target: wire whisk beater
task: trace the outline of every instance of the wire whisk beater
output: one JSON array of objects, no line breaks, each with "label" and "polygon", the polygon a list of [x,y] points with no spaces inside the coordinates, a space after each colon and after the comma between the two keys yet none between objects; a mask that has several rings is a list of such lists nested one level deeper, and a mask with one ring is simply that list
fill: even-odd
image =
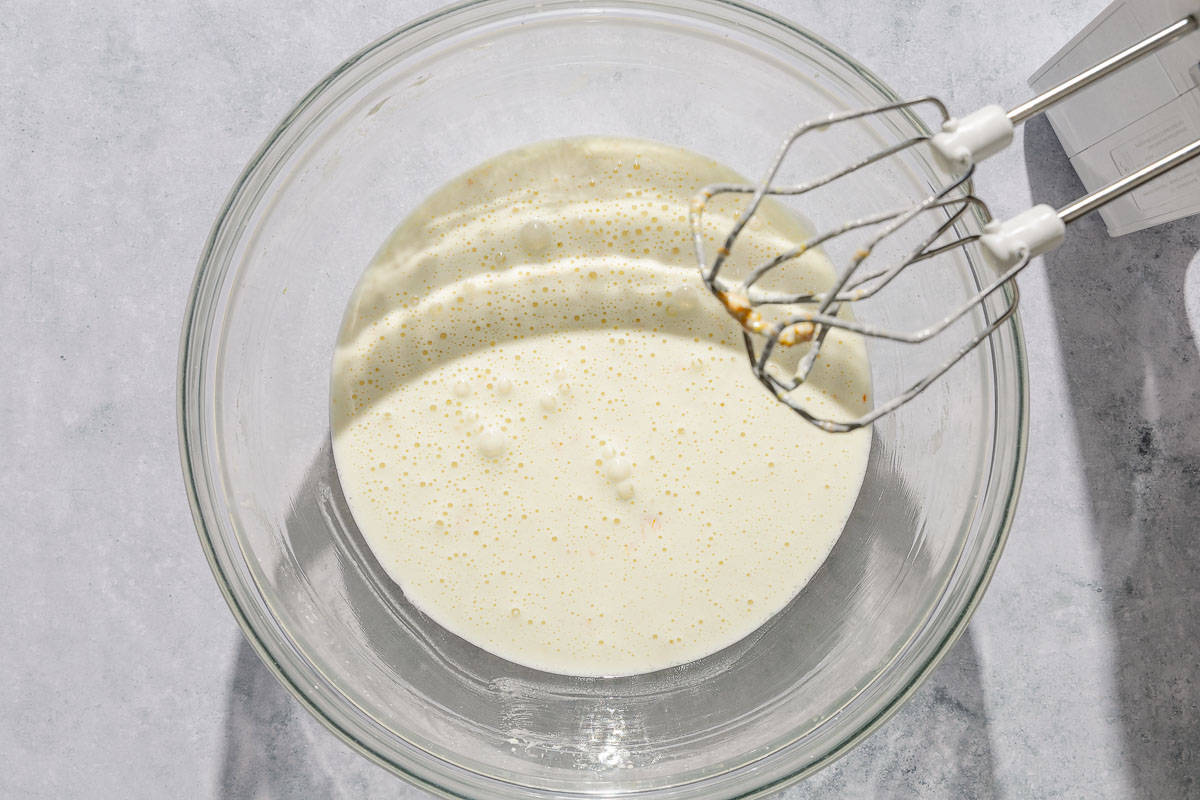
[{"label": "wire whisk beater", "polygon": [[[759,184],[715,184],[704,187],[693,199],[689,218],[697,264],[705,285],[741,327],[753,375],[779,400],[808,421],[832,433],[862,428],[910,401],[1007,322],[1016,311],[1019,297],[1015,277],[1037,256],[1062,244],[1067,224],[1200,155],[1200,138],[1110,185],[1057,209],[1041,204],[1005,221],[989,221],[979,233],[963,233],[966,214],[992,219],[986,203],[971,191],[976,164],[1010,145],[1015,126],[1088,85],[1198,29],[1197,17],[1191,14],[1048,91],[1009,110],[993,104],[961,118],[952,118],[942,100],[930,96],[838,113],[800,125],[786,137]],[[923,198],[821,229],[731,280],[724,272],[738,238],[768,197],[807,198],[880,163],[918,149],[941,168],[942,180]],[[795,393],[811,376],[830,331],[841,330],[905,345],[925,344],[998,294],[1006,298],[999,308],[991,305],[985,324],[909,386],[856,419],[835,420],[807,408]],[[897,330],[861,321],[850,312],[856,303],[875,298],[908,269],[969,248],[985,261],[990,277],[936,322],[912,331]],[[919,112],[936,117],[937,132],[910,137],[798,185],[776,183],[787,157],[807,135],[897,114],[914,116]],[[765,286],[785,265],[809,252],[851,238],[858,244],[829,287],[820,291],[790,291]],[[704,215],[711,202],[722,195],[748,195],[749,199],[711,255],[705,241]],[[795,346],[803,350],[794,368],[785,368],[777,354]],[[879,265],[873,255],[901,239],[900,254]]]}]

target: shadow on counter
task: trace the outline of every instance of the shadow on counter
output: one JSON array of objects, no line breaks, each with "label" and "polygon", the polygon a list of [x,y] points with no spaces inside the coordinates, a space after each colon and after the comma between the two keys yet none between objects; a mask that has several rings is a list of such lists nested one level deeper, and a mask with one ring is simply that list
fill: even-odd
[{"label": "shadow on counter", "polygon": [[[1184,797],[1200,792],[1200,613],[1200,442],[1200,356],[1185,305],[1184,285],[1188,266],[1200,249],[1200,223],[1194,217],[1111,240],[1097,213],[1074,222],[1064,245],[1046,257],[1046,267],[1090,501],[1092,523],[1102,556],[1103,588],[1116,639],[1115,667],[1128,772],[1137,796]],[[1058,207],[1085,193],[1047,121],[1037,117],[1025,125],[1025,154],[1033,198]]]},{"label": "shadow on counter", "polygon": [[806,800],[810,798],[901,798],[906,797],[987,800],[1001,796],[996,784],[977,649],[969,626],[941,663],[895,716],[840,760],[778,796],[780,800]]}]

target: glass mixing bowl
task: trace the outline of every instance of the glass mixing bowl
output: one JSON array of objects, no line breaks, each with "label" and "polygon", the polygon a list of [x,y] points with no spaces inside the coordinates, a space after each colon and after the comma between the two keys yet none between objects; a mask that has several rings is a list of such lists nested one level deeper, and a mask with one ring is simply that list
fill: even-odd
[{"label": "glass mixing bowl", "polygon": [[[892,100],[892,92],[853,60],[811,34],[758,9],[721,1],[486,0],[452,7],[403,28],[352,57],[309,93],[256,154],[229,197],[206,246],[186,313],[178,387],[182,458],[197,526],[216,578],[254,649],[299,700],[355,749],[409,779],[444,795],[481,798],[750,796],[776,789],[828,763],[876,728],[909,695],[963,629],[992,572],[1011,521],[1023,461],[1027,407],[1023,346],[1015,319],[904,410],[875,424],[867,478],[846,530],[820,572],[788,607],[746,640],[701,661],[661,672],[617,679],[582,679],[541,673],[503,661],[444,631],[409,604],[374,561],[347,511],[329,450],[329,363],[344,306],[360,273],[396,223],[443,181],[503,150],[545,138],[598,133],[656,139],[702,152],[749,174],[759,174],[789,126],[822,113]],[[860,312],[881,323],[913,328],[974,290],[985,276],[965,255],[896,285],[886,302]],[[918,119],[894,114],[806,142],[800,160],[815,168],[845,161],[863,144],[876,146],[922,130]],[[939,176],[915,154],[899,167],[822,201],[834,218],[857,197],[907,198]],[[931,361],[872,350],[872,377],[878,397],[907,386]],[[965,319],[963,333],[985,324],[1006,297]]]}]

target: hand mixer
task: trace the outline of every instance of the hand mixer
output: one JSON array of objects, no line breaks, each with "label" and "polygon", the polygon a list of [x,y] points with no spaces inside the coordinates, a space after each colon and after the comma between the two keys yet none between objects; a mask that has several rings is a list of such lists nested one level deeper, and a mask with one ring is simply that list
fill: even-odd
[{"label": "hand mixer", "polygon": [[[1006,148],[1012,142],[1014,127],[1092,83],[1198,29],[1198,14],[1191,14],[1053,88],[1007,111],[993,104],[961,118],[951,118],[942,100],[927,96],[873,108],[836,113],[798,126],[786,137],[763,180],[757,184],[710,184],[693,199],[690,222],[698,266],[706,286],[740,324],[753,373],[775,396],[814,425],[831,432],[846,432],[865,426],[909,402],[1013,316],[1019,298],[1014,278],[1034,257],[1056,248],[1063,241],[1067,224],[1200,155],[1200,138],[1115,182],[1057,209],[1040,204],[1006,221],[988,221],[981,234],[955,236],[956,225],[972,207],[990,219],[986,204],[968,190],[976,163]],[[799,197],[917,146],[924,146],[950,178],[919,202],[880,212],[816,233],[752,269],[736,283],[720,276],[738,237],[768,195]],[[907,344],[921,344],[938,335],[1006,285],[1011,285],[1008,302],[983,329],[907,389],[854,420],[840,421],[819,417],[792,395],[809,378],[828,333],[835,328]],[[841,311],[842,307],[874,296],[907,268],[974,243],[994,269],[995,277],[942,320],[921,330],[900,332],[864,323]],[[909,113],[921,106],[940,115],[940,132],[913,137],[803,184],[779,186],[773,184],[790,149],[806,134],[889,112]],[[855,253],[829,289],[819,292],[790,292],[760,288],[759,281],[785,264],[848,233],[879,227]],[[726,194],[752,195],[709,263],[702,227],[704,209],[714,197]],[[894,264],[860,271],[877,246],[924,214],[937,214],[935,228]],[[791,375],[772,358],[780,349],[797,345],[808,346]]]}]

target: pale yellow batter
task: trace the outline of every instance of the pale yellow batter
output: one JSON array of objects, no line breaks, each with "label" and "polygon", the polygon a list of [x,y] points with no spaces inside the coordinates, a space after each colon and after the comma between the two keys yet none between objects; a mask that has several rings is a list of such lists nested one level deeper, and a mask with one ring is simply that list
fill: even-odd
[{"label": "pale yellow batter", "polygon": [[[546,142],[504,154],[445,185],[399,227],[367,269],[349,305],[333,365],[332,414],[335,462],[354,517],[375,555],[411,601],[446,628],[501,657],[546,671],[584,675],[618,675],[651,671],[693,660],[738,641],[776,613],[803,587],[831,549],[857,496],[866,463],[870,432],[828,435],[805,423],[757,384],[746,364],[738,327],[702,287],[691,257],[686,214],[691,197],[702,184],[739,179],[732,172],[694,153],[644,141],[590,138]],[[868,406],[869,380],[863,344],[859,338],[834,331],[806,395],[813,408],[831,416],[858,416]],[[733,261],[762,260],[803,236],[795,220],[769,207],[738,241]],[[791,269],[788,286],[816,289],[832,281],[832,269],[819,253],[809,253]],[[715,233],[730,224],[718,205],[707,213]]]}]

